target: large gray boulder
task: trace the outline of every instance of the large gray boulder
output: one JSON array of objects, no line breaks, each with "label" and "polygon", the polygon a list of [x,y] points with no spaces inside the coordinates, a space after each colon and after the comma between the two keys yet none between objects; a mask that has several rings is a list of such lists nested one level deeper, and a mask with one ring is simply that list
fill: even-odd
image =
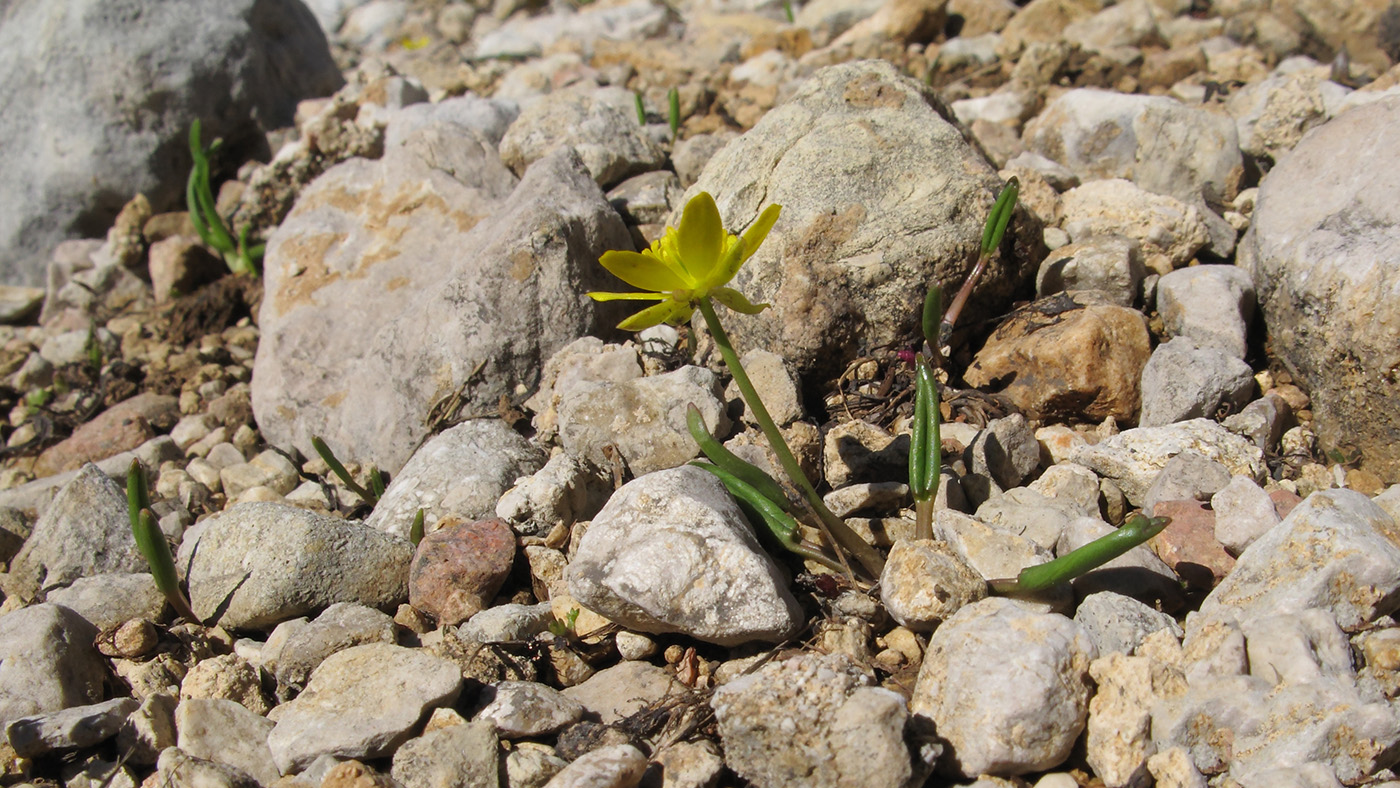
[{"label": "large gray boulder", "polygon": [[144,193],[157,211],[173,208],[183,200],[183,186],[191,165],[186,139],[192,120],[202,119],[205,138],[224,137],[232,149],[255,150],[264,131],[291,124],[298,100],[332,93],[343,82],[315,18],[299,0],[13,0],[0,6],[0,140],[0,170],[6,174],[6,188],[0,191],[0,281],[11,284],[41,285],[51,247],[67,238],[103,236],[123,204],[137,193]]},{"label": "large gray boulder", "polygon": [[[769,302],[773,306],[756,317],[733,316],[724,323],[737,345],[745,349],[761,347],[782,355],[803,372],[839,373],[860,346],[909,340],[916,335],[922,301],[928,287],[936,282],[955,292],[977,259],[985,219],[1003,184],[993,167],[963,137],[950,112],[928,89],[881,61],[859,61],[818,70],[786,103],[773,109],[749,131],[712,157],[685,199],[705,190],[714,196],[729,232],[740,233],[769,203],[783,206],[782,214],[767,239],[731,284],[756,303]],[[1001,255],[989,265],[974,298],[974,306],[1006,305],[1015,289],[1029,280],[1040,257],[1040,228],[1028,211],[1018,208]]]},{"label": "large gray boulder", "polygon": [[1316,429],[1323,448],[1349,447],[1359,452],[1363,466],[1389,482],[1400,481],[1400,398],[1395,397],[1400,357],[1400,269],[1393,263],[1400,252],[1400,183],[1391,176],[1400,162],[1400,99],[1391,98],[1353,109],[1308,134],[1262,181],[1251,228],[1240,245],[1239,264],[1253,275],[1273,351],[1295,373],[1311,397]]},{"label": "large gray boulder", "polygon": [[270,241],[265,262],[266,295],[260,317],[261,336],[252,385],[252,407],[263,434],[275,445],[293,445],[310,455],[309,437],[319,433],[344,459],[371,463],[395,472],[428,433],[428,416],[435,403],[452,406],[446,416],[471,417],[497,413],[500,398],[537,385],[543,363],[552,353],[583,334],[605,332],[625,314],[623,306],[594,304],[584,293],[611,287],[611,278],[597,262],[604,250],[633,248],[625,226],[571,148],[560,149],[531,165],[518,185],[487,138],[461,124],[445,121],[422,126],[378,161],[350,160],[331,169],[310,185]]}]

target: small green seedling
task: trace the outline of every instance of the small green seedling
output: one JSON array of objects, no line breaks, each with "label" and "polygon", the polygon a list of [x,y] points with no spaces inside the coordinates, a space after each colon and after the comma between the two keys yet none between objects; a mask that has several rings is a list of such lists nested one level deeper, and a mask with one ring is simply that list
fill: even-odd
[{"label": "small green seedling", "polygon": [[425,510],[419,508],[416,513],[410,528],[409,537],[410,541],[415,547],[419,545],[424,535]]},{"label": "small green seedling", "polygon": [[673,87],[668,90],[668,123],[671,135],[672,142],[675,142],[678,137],[681,122],[679,93],[677,88]]},{"label": "small green seedling", "polygon": [[88,363],[91,370],[95,373],[100,372],[103,364],[103,351],[100,343],[97,338],[94,329],[90,327],[87,339],[85,345],[85,349]]},{"label": "small green seedling", "polygon": [[791,0],[783,0],[783,8],[786,20],[788,24],[795,24],[795,16]]},{"label": "small green seedling", "polygon": [[222,141],[216,138],[207,148],[202,145],[200,121],[196,119],[190,128],[189,145],[194,164],[187,182],[186,197],[189,214],[196,231],[205,244],[220,254],[233,273],[256,276],[260,273],[258,263],[263,256],[265,245],[248,245],[249,227],[245,225],[241,230],[236,243],[218,212],[211,186],[209,156],[218,149]]},{"label": "small green seedling", "polygon": [[580,608],[572,608],[565,614],[565,620],[552,619],[548,625],[549,631],[557,637],[566,638],[575,637],[577,633],[577,620],[580,614]]},{"label": "small green seedling", "polygon": [[647,125],[645,108],[642,93],[639,91],[634,91],[634,99],[635,109],[639,125],[643,127]]},{"label": "small green seedling", "polygon": [[169,545],[158,526],[151,508],[145,470],[140,461],[133,459],[127,477],[127,495],[131,527],[138,549],[149,565],[155,584],[178,615],[191,623],[200,623],[179,585],[178,577]]},{"label": "small green seedling", "polygon": [[1161,532],[1172,520],[1168,517],[1147,517],[1139,512],[1129,518],[1122,527],[1067,554],[1046,563],[1023,569],[1015,579],[1001,579],[989,581],[989,589],[994,593],[1002,595],[1016,595],[1037,592],[1071,580],[1103,565]]},{"label": "small green seedling", "polygon": [[312,436],[311,441],[313,448],[345,486],[371,506],[377,504],[385,489],[384,482],[381,474],[377,468],[371,468],[369,476],[371,488],[367,489],[355,481],[343,464],[338,460],[325,443],[319,436]]},{"label": "small green seedling", "polygon": [[1019,180],[1013,176],[1007,182],[1000,193],[987,219],[977,262],[955,297],[941,323],[937,342],[933,342],[935,349],[948,343],[953,329],[966,303],[992,255],[999,247],[1014,210],[1019,192]]},{"label": "small green seedling", "polygon": [[50,402],[53,398],[54,394],[52,389],[48,387],[44,387],[30,390],[25,396],[25,403],[28,411],[31,415]]}]

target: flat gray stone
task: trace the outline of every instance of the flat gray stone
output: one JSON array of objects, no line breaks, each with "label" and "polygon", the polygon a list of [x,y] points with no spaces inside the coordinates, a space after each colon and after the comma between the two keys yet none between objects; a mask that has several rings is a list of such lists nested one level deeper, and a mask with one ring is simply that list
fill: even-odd
[{"label": "flat gray stone", "polygon": [[1248,327],[1254,316],[1256,297],[1253,283],[1248,272],[1235,266],[1215,265],[1200,265],[1177,270],[1160,277],[1157,286],[1157,308],[1162,317],[1164,327],[1170,335],[1189,337],[1199,347],[1213,348],[1237,359],[1244,359],[1248,348]]},{"label": "flat gray stone", "polygon": [[357,523],[282,504],[257,502],[235,505],[186,532],[177,563],[186,570],[192,608],[206,623],[241,629],[269,628],[280,622],[323,609],[337,602],[351,602],[389,610],[408,599],[408,568],[414,548],[410,543]]},{"label": "flat gray stone", "polygon": [[65,588],[54,589],[46,596],[47,600],[74,610],[101,630],[109,630],[130,619],[143,618],[153,622],[159,621],[167,603],[165,597],[156,587],[152,576],[147,573],[101,574],[80,578]]},{"label": "flat gray stone", "polygon": [[358,759],[386,757],[409,738],[429,709],[454,703],[462,686],[461,672],[455,664],[426,653],[389,644],[367,644],[336,653],[319,665],[304,693],[277,708],[277,724],[266,740],[279,770],[284,774],[302,771],[322,754]]},{"label": "flat gray stone", "polygon": [[272,674],[280,684],[298,690],[304,687],[314,669],[331,654],[350,647],[376,642],[397,643],[396,627],[392,617],[385,613],[363,605],[351,603],[334,603],[312,621],[297,619],[279,624],[270,635],[261,652],[262,668]]},{"label": "flat gray stone", "polygon": [[315,19],[300,2],[244,0],[191,2],[163,8],[152,16],[133,3],[115,6],[102,0],[65,0],[61,2],[9,3],[0,37],[0,98],[9,109],[0,123],[0,137],[9,141],[0,157],[8,183],[0,209],[0,278],[10,284],[43,285],[47,255],[63,239],[103,236],[127,198],[143,192],[157,211],[184,208],[184,188],[191,164],[186,138],[192,120],[203,119],[204,142],[223,136],[232,154],[255,152],[263,133],[292,122],[298,100],[331,94],[343,81]]},{"label": "flat gray stone", "polygon": [[1192,338],[1181,336],[1159,345],[1153,352],[1142,372],[1142,408],[1139,422],[1141,427],[1155,427],[1195,418],[1214,417],[1223,411],[1232,412],[1240,410],[1249,400],[1255,385],[1252,368],[1242,360],[1212,347],[1199,347]]},{"label": "flat gray stone", "polygon": [[231,700],[207,698],[186,698],[176,707],[175,716],[179,748],[190,756],[237,768],[251,776],[263,785],[270,785],[280,777],[266,739],[276,723]]},{"label": "flat gray stone", "polygon": [[141,705],[131,698],[120,698],[93,705],[73,707],[46,714],[20,718],[5,725],[4,732],[11,746],[18,755],[29,758],[94,746],[116,735],[124,720]]},{"label": "flat gray stone", "polygon": [[4,580],[5,594],[27,600],[38,598],[51,589],[69,585],[80,578],[105,573],[134,573],[147,571],[149,567],[137,548],[132,534],[125,492],[95,465],[87,464],[59,490],[50,506],[35,523],[33,532],[10,564],[10,571]]},{"label": "flat gray stone", "polygon": [[1145,637],[1159,630],[1168,629],[1179,639],[1183,633],[1179,624],[1171,617],[1131,597],[1110,591],[1100,591],[1086,596],[1075,610],[1074,621],[1080,625],[1094,642],[1101,656],[1116,652],[1131,656]]},{"label": "flat gray stone", "polygon": [[12,612],[0,617],[0,663],[5,668],[0,673],[0,728],[19,718],[59,711],[66,708],[92,704],[101,701],[107,669],[94,644],[99,630],[75,612],[53,603],[43,603]]}]

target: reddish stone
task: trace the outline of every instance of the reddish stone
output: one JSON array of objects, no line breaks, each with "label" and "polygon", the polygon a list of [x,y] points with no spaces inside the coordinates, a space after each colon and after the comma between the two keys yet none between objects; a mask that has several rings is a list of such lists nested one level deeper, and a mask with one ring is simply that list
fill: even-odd
[{"label": "reddish stone", "polygon": [[178,417],[178,404],[176,398],[147,392],[116,404],[81,426],[66,439],[45,450],[35,462],[34,473],[37,478],[77,469],[88,462],[94,462],[137,447],[155,435],[154,425],[168,429]]},{"label": "reddish stone", "polygon": [[1270,498],[1274,504],[1275,511],[1281,519],[1286,517],[1303,499],[1296,494],[1283,489],[1276,489],[1268,493]]},{"label": "reddish stone", "polygon": [[460,624],[490,604],[511,571],[516,550],[515,534],[502,520],[494,519],[468,523],[458,521],[440,528],[423,537],[412,560],[410,572],[410,604],[418,610],[435,618],[443,625]]},{"label": "reddish stone", "polygon": [[1201,502],[1194,500],[1176,500],[1157,503],[1153,511],[1154,516],[1169,516],[1173,522],[1162,532],[1148,542],[1154,552],[1190,586],[1201,589],[1211,589],[1232,570],[1235,561],[1215,537],[1215,514]]}]

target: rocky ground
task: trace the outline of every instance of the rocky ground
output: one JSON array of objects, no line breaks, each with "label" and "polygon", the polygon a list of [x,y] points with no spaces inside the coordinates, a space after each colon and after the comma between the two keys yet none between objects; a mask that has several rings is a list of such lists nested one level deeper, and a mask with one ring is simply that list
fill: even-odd
[{"label": "rocky ground", "polygon": [[[1269,0],[905,0],[791,3],[735,0],[456,3],[434,0],[180,2],[128,13],[92,0],[12,4],[0,24],[5,190],[0,196],[0,404],[10,416],[0,427],[0,719],[5,785],[156,786],[945,786],[1314,788],[1400,784],[1391,768],[1400,755],[1400,391],[1400,186],[1400,5]],[[769,547],[714,478],[696,468],[684,411],[691,403],[735,452],[770,468],[774,461],[701,325],[616,332],[624,311],[581,294],[621,288],[597,257],[650,242],[703,189],[738,233],[770,203],[784,206],[778,224],[733,284],[769,311],[723,317],[765,401],[832,508],[887,557],[880,578],[846,578]],[[943,472],[934,540],[914,540],[906,467],[919,303],[933,281],[955,290],[974,262],[989,206],[1010,176],[1021,182],[1021,204],[955,335],[943,375]],[[227,141],[216,155],[221,213],[268,242],[262,279],[230,275],[182,211],[190,122]],[[1101,569],[1030,599],[988,597],[986,583],[1087,544],[1138,510],[1173,518],[1168,530]],[[122,480],[133,457],[150,468],[153,503],[199,623],[179,620],[156,589],[131,535]],[[349,489],[310,447],[321,435],[365,487],[377,467],[390,479],[378,501]],[[408,539],[420,510],[427,536]]]}]

